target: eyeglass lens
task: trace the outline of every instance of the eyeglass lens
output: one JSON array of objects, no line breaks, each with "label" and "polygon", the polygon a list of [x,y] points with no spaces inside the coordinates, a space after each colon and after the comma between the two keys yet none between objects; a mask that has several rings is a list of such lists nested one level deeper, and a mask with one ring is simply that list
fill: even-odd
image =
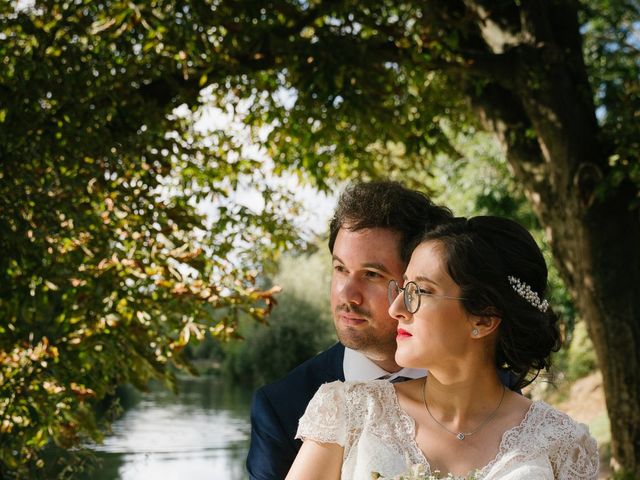
[{"label": "eyeglass lens", "polygon": [[405,306],[409,313],[415,313],[419,307],[420,297],[418,294],[418,286],[413,282],[408,282],[405,286],[404,293],[404,298]]},{"label": "eyeglass lens", "polygon": [[420,297],[418,294],[418,286],[413,282],[407,282],[404,288],[401,288],[395,280],[390,280],[388,287],[388,301],[390,306],[393,303],[398,295],[403,291],[403,301],[405,307],[409,313],[415,313],[419,307]]},{"label": "eyeglass lens", "polygon": [[391,280],[388,285],[388,297],[389,307],[393,303],[400,292],[399,286],[395,280]]}]

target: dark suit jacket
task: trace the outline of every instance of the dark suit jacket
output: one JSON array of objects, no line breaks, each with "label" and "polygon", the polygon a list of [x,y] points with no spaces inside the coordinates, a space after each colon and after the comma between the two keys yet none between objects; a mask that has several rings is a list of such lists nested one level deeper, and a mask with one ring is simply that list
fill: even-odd
[{"label": "dark suit jacket", "polygon": [[[344,355],[344,346],[339,343],[300,365],[280,380],[260,388],[254,394],[251,411],[251,442],[246,464],[251,480],[284,480],[302,444],[301,440],[295,440],[298,423],[311,399],[322,384],[338,380],[344,381],[343,361]],[[515,377],[505,370],[498,370],[498,374],[502,382],[509,388],[513,388]]]},{"label": "dark suit jacket", "polygon": [[345,347],[338,343],[332,347],[298,366],[283,378],[256,391],[253,398],[251,412],[251,443],[246,464],[251,480],[280,480],[284,479],[293,462],[302,442],[294,439],[299,420],[311,399],[322,384],[338,380],[344,381],[343,362]]}]

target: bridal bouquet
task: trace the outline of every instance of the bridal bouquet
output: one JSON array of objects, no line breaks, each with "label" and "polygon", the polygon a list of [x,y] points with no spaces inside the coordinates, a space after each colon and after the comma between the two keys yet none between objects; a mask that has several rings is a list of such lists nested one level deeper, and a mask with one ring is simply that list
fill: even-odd
[{"label": "bridal bouquet", "polygon": [[469,476],[461,477],[455,476],[450,473],[445,476],[441,476],[440,472],[437,470],[427,475],[425,466],[421,464],[416,464],[411,467],[410,470],[402,474],[391,477],[385,477],[377,472],[372,472],[371,479],[374,480],[476,480],[476,476],[473,472]]}]

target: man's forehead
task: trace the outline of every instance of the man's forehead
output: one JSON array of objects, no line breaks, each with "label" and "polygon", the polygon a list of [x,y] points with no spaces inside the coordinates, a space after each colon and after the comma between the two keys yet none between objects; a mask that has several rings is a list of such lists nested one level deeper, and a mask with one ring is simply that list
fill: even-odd
[{"label": "man's forehead", "polygon": [[401,232],[393,228],[379,227],[363,227],[355,228],[347,224],[342,225],[338,231],[338,235],[343,234],[350,234],[380,238],[395,238],[398,242],[401,237]]},{"label": "man's forehead", "polygon": [[337,235],[334,247],[343,250],[347,250],[355,248],[362,249],[383,249],[386,251],[393,249],[400,253],[401,247],[401,233],[391,229],[377,227],[375,228],[364,228],[355,230],[349,229],[340,229]]},{"label": "man's forehead", "polygon": [[391,229],[379,228],[354,230],[341,229],[338,233],[333,252],[333,258],[343,263],[348,263],[354,267],[363,268],[372,268],[387,272],[397,270],[399,262],[404,266],[406,265],[402,260],[400,244],[401,237],[399,232]]}]

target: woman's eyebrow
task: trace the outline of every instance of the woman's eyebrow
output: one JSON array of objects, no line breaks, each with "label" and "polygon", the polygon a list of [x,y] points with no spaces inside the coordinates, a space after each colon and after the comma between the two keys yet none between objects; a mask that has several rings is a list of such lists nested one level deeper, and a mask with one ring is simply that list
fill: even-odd
[{"label": "woman's eyebrow", "polygon": [[438,283],[430,278],[426,276],[422,275],[418,275],[417,277],[416,275],[415,281],[429,282],[430,283],[435,285],[438,286]]}]

